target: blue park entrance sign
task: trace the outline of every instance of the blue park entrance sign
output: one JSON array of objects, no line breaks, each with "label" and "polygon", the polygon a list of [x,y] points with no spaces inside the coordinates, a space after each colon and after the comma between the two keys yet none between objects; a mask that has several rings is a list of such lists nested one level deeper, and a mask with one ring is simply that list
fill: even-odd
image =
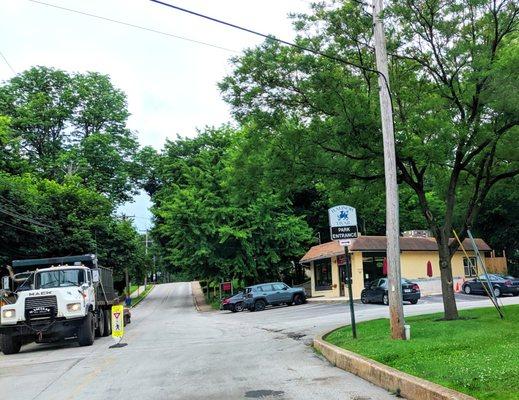
[{"label": "blue park entrance sign", "polygon": [[339,205],[334,207],[333,207],[328,210],[331,235],[331,240],[350,239],[358,237],[357,218],[356,209],[350,206],[344,205]]}]

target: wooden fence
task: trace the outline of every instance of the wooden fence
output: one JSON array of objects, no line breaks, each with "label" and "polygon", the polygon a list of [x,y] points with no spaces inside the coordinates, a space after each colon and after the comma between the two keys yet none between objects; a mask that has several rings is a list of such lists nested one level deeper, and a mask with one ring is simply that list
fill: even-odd
[{"label": "wooden fence", "polygon": [[508,272],[507,265],[507,261],[506,257],[493,257],[489,258],[485,258],[485,264],[487,268],[489,273],[507,274]]}]

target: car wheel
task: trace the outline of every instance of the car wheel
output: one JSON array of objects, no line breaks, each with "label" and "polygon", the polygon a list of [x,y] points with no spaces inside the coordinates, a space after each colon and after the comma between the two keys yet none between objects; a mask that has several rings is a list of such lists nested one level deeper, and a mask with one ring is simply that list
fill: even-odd
[{"label": "car wheel", "polygon": [[494,287],[493,290],[495,297],[500,297],[501,295],[501,291],[498,287]]},{"label": "car wheel", "polygon": [[362,293],[361,296],[361,301],[363,304],[367,304],[368,303],[367,296],[365,293]]},{"label": "car wheel", "polygon": [[264,310],[266,306],[266,302],[265,301],[260,299],[261,300],[257,300],[254,304],[254,310],[257,311],[262,311]]},{"label": "car wheel", "polygon": [[300,305],[303,304],[304,300],[303,296],[300,294],[296,294],[293,299],[293,303],[296,305]]},{"label": "car wheel", "polygon": [[471,289],[469,285],[466,285],[463,290],[466,295],[471,294]]},{"label": "car wheel", "polygon": [[414,305],[415,304],[417,304],[418,300],[410,300],[410,303]]},{"label": "car wheel", "polygon": [[383,304],[385,305],[389,305],[388,294],[384,294],[383,297]]},{"label": "car wheel", "polygon": [[243,311],[243,302],[239,302],[234,305],[234,310],[235,312],[239,312]]}]

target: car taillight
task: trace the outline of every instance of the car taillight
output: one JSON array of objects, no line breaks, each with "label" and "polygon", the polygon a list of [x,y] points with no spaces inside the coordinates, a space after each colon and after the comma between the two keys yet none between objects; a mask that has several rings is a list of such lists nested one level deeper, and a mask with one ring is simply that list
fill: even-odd
[{"label": "car taillight", "polygon": [[222,303],[224,304],[228,304],[229,302],[229,298],[225,298],[225,300],[224,298]]},{"label": "car taillight", "polygon": [[505,282],[505,286],[510,287],[512,286],[512,281],[508,280]]},{"label": "car taillight", "polygon": [[415,291],[420,291],[420,289],[418,285],[417,284],[413,284],[412,289]]}]

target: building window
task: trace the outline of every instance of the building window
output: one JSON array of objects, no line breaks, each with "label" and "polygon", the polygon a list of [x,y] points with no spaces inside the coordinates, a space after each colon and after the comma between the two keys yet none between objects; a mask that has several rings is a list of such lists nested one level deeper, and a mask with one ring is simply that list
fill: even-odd
[{"label": "building window", "polygon": [[463,259],[464,271],[466,277],[473,277],[477,276],[477,262],[476,257],[470,257],[470,261],[469,263],[469,258],[464,257]]},{"label": "building window", "polygon": [[331,258],[319,260],[314,261],[315,286],[315,291],[326,290],[332,290],[332,271]]}]

